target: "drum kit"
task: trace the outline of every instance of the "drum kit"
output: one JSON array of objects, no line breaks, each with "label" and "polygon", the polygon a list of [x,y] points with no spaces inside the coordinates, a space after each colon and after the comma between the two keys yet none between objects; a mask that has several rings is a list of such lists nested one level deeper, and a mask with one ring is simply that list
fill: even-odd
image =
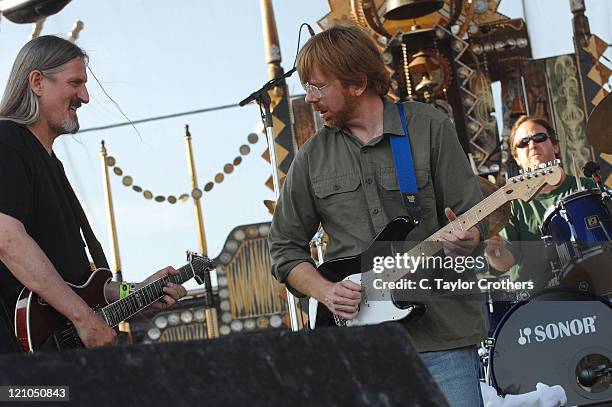
[{"label": "drum kit", "polygon": [[[562,386],[566,393],[569,405],[612,405],[612,204],[610,194],[597,174],[598,169],[592,166],[585,168],[585,175],[594,178],[597,188],[578,192],[566,197],[545,212],[541,226],[542,238],[545,246],[552,248],[555,254],[552,266],[554,277],[546,289],[531,297],[509,292],[495,293],[495,299],[488,293],[489,338],[482,345],[479,351],[483,376],[486,383],[495,387],[500,395],[528,393],[535,390],[537,383]],[[587,136],[592,145],[605,153],[612,154],[612,128],[606,118],[612,114],[612,95],[608,95],[596,108],[588,121]],[[497,234],[509,220],[510,210],[502,207],[491,217],[489,235]],[[484,193],[491,189],[491,185],[480,185]]]}]

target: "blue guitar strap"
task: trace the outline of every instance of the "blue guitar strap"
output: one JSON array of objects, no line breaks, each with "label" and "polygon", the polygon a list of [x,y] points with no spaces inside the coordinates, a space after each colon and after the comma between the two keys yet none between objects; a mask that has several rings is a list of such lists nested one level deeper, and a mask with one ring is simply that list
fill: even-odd
[{"label": "blue guitar strap", "polygon": [[402,103],[398,102],[396,105],[398,109],[405,136],[390,135],[390,140],[396,171],[398,181],[403,202],[411,219],[415,222],[420,221],[420,206],[418,196],[418,190],[415,173],[413,157],[408,132],[405,113]]}]

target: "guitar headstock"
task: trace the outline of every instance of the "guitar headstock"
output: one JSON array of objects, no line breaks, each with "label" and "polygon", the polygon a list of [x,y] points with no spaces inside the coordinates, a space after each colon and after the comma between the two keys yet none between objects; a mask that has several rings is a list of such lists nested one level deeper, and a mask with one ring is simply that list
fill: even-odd
[{"label": "guitar headstock", "polygon": [[528,170],[517,176],[510,178],[502,188],[506,194],[507,200],[520,199],[524,201],[530,201],[546,184],[553,185],[558,185],[561,181],[564,173],[563,169],[559,166],[560,160],[557,159],[546,164],[541,164],[532,170]]},{"label": "guitar headstock", "polygon": [[214,263],[211,259],[206,256],[200,255],[194,252],[187,251],[187,261],[190,265],[194,273],[194,277],[198,284],[204,284],[206,281],[205,273],[214,270]]}]

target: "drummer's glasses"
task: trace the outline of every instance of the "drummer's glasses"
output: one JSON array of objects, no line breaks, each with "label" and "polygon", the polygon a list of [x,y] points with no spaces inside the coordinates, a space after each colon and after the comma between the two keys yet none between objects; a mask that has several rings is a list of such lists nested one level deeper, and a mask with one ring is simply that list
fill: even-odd
[{"label": "drummer's glasses", "polygon": [[313,96],[317,99],[319,99],[324,95],[324,91],[326,87],[330,84],[328,84],[318,87],[307,82],[302,84],[303,87],[306,92],[311,92]]},{"label": "drummer's glasses", "polygon": [[533,135],[522,139],[517,143],[516,143],[515,147],[520,148],[524,148],[528,146],[531,140],[532,140],[537,143],[540,143],[545,141],[551,137],[546,133],[537,133]]}]

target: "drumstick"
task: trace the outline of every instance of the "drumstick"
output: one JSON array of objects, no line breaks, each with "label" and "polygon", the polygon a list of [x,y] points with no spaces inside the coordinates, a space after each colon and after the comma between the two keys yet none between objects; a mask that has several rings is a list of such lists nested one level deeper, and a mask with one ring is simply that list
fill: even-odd
[{"label": "drumstick", "polygon": [[573,171],[576,181],[577,188],[579,191],[583,189],[582,186],[580,178],[580,172],[575,160],[574,156],[572,159],[572,163]]}]

